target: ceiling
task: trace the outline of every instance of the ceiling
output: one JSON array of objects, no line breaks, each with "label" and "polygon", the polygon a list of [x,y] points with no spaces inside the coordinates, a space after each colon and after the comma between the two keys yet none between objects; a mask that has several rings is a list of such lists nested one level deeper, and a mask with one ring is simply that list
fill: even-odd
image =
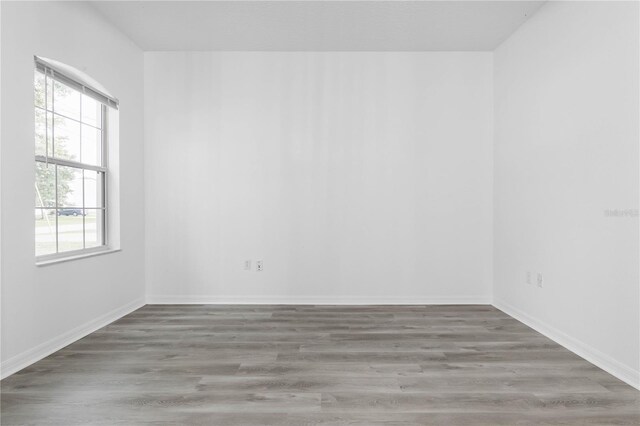
[{"label": "ceiling", "polygon": [[200,51],[205,50],[226,51],[492,51],[538,9],[545,1],[308,1],[93,1],[94,7],[145,51]]}]

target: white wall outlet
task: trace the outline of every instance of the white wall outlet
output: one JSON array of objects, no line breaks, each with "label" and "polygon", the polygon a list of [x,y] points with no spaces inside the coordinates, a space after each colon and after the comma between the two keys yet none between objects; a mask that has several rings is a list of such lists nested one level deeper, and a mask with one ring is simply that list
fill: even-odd
[{"label": "white wall outlet", "polygon": [[527,271],[526,273],[525,280],[526,284],[531,285],[532,283],[532,276],[531,271]]},{"label": "white wall outlet", "polygon": [[244,270],[246,271],[250,271],[251,269],[251,260],[245,260],[244,263]]},{"label": "white wall outlet", "polygon": [[542,273],[538,272],[537,275],[537,286],[541,288],[543,287],[544,282],[544,278]]},{"label": "white wall outlet", "polygon": [[257,262],[256,260],[256,269],[258,272],[263,271],[263,262],[262,260],[258,260]]}]

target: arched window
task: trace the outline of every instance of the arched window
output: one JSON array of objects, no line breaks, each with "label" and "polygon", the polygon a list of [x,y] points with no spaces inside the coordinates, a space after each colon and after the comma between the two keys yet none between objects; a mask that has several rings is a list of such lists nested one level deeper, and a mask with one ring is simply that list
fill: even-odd
[{"label": "arched window", "polygon": [[109,213],[107,196],[108,168],[108,123],[110,111],[118,108],[118,101],[98,84],[78,70],[55,61],[36,57],[34,85],[35,134],[35,252],[37,260],[43,261],[99,251],[108,248],[107,217]]}]

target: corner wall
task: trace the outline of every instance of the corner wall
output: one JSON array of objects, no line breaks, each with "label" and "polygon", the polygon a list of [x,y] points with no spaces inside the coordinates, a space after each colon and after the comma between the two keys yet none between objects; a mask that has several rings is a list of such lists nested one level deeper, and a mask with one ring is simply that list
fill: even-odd
[{"label": "corner wall", "polygon": [[[492,193],[492,53],[310,52],[145,53],[145,113],[148,295],[150,303],[487,303],[491,301]],[[255,260],[264,260],[264,272],[255,271]],[[243,270],[246,259],[252,259],[252,271]]]},{"label": "corner wall", "polygon": [[[639,200],[639,15],[637,2],[549,2],[494,52],[495,147],[494,162],[494,298],[495,305],[636,387],[640,387],[640,317],[638,204]],[[543,274],[543,287],[537,287],[537,271]],[[527,270],[532,273],[532,284],[525,283]]]},{"label": "corner wall", "polygon": [[[2,251],[1,268],[1,340],[1,372],[4,377],[144,304],[144,253],[143,139],[143,54],[137,47],[102,18],[91,6],[77,2],[1,2],[1,86],[2,98],[1,159]],[[121,101],[120,116],[120,172],[121,252],[41,267],[34,265],[34,124],[33,95],[34,55],[52,58],[76,67],[101,83]]]}]

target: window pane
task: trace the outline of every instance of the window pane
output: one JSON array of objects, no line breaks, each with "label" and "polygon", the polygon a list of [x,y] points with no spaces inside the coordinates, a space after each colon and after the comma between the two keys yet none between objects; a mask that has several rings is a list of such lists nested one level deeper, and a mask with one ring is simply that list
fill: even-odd
[{"label": "window pane", "polygon": [[35,198],[35,207],[55,207],[55,165],[42,163],[43,162],[36,162]]},{"label": "window pane", "polygon": [[45,108],[45,78],[44,74],[36,70],[34,77],[34,101],[35,105],[41,108]]},{"label": "window pane", "polygon": [[102,166],[101,145],[101,131],[91,126],[83,124],[82,127],[82,142],[81,153],[82,155],[81,162],[88,164]]},{"label": "window pane", "polygon": [[87,208],[99,208],[104,207],[103,187],[104,173],[92,171],[93,170],[84,170],[84,206]]},{"label": "window pane", "polygon": [[103,231],[104,233],[104,211],[101,209],[87,209],[85,219],[85,247],[88,248],[100,246],[104,244]]},{"label": "window pane", "polygon": [[51,209],[35,209],[35,252],[36,256],[40,256],[55,253],[56,251],[55,228],[55,210]]},{"label": "window pane", "polygon": [[[53,91],[52,80],[48,77],[47,77],[42,73],[36,70],[34,77],[34,105],[44,109],[46,107],[50,112],[52,109],[52,95]],[[45,97],[45,89],[46,91],[46,100]]]},{"label": "window pane", "polygon": [[57,165],[57,176],[58,180],[57,184],[58,192],[58,207],[66,207],[83,208],[83,188],[82,169]]},{"label": "window pane", "polygon": [[80,161],[80,123],[54,114],[54,133],[55,137],[54,156],[58,158],[76,161]]},{"label": "window pane", "polygon": [[58,209],[58,252],[62,252],[82,249],[84,245],[83,242],[83,218],[82,209]]},{"label": "window pane", "polygon": [[92,98],[82,94],[82,122],[101,129],[101,116],[102,104]]},{"label": "window pane", "polygon": [[53,111],[64,116],[80,121],[80,92],[70,88],[58,82],[54,81],[54,88]]},{"label": "window pane", "polygon": [[46,109],[49,111],[53,111],[53,92],[54,94],[53,85],[53,80],[48,76],[46,76]]},{"label": "window pane", "polygon": [[[35,154],[45,156],[53,156],[52,144],[51,143],[52,114],[47,112],[47,119],[45,119],[45,113],[43,109],[35,108]],[[45,139],[47,139],[48,147],[45,144]],[[47,124],[49,128],[47,133]]]}]

